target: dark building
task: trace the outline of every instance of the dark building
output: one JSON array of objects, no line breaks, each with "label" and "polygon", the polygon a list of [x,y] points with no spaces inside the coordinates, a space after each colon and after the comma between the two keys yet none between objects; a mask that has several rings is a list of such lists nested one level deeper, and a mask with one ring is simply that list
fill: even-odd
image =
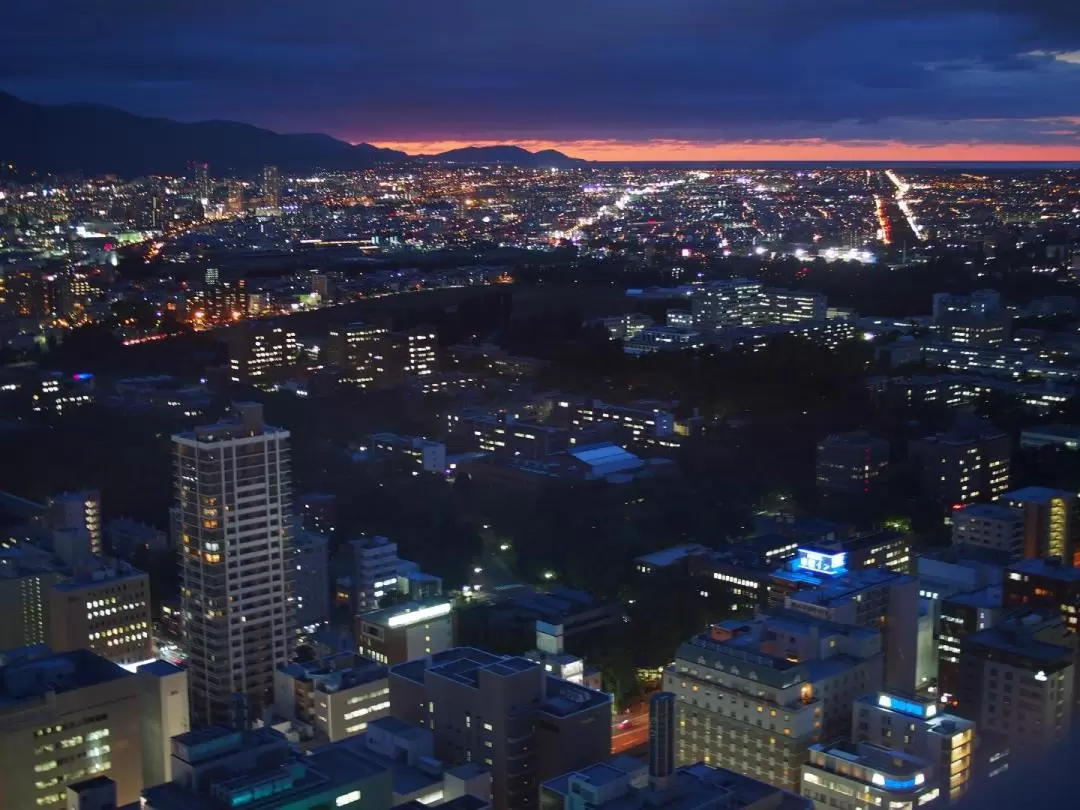
[{"label": "dark building", "polygon": [[998,623],[1003,612],[1003,586],[994,584],[974,591],[950,595],[942,599],[934,634],[938,652],[938,693],[950,699],[956,695],[960,687],[960,657],[962,641],[969,635],[994,626]]},{"label": "dark building", "polygon": [[942,504],[958,508],[972,502],[996,500],[1008,490],[1010,477],[1011,440],[1008,434],[998,429],[984,419],[978,419],[965,415],[950,431],[914,441],[909,445],[909,455],[921,478],[923,495]]},{"label": "dark building", "polygon": [[873,437],[866,431],[855,431],[847,433],[830,435],[817,444],[816,465],[816,479],[818,489],[826,493],[858,496],[873,494],[881,487],[889,462],[889,445],[887,441]]},{"label": "dark building", "polygon": [[660,692],[650,697],[649,708],[649,775],[655,785],[664,785],[670,779],[675,770],[676,699],[676,695],[670,692]]}]

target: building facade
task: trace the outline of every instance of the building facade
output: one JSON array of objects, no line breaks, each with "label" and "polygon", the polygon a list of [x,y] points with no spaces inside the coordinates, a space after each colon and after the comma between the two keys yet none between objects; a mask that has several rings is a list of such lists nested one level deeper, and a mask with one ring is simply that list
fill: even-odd
[{"label": "building facade", "polygon": [[229,721],[233,694],[244,693],[255,703],[267,703],[272,695],[274,669],[290,659],[295,629],[290,609],[293,570],[291,473],[288,432],[264,424],[260,405],[237,404],[234,419],[173,436],[176,497],[179,505],[182,537],[179,548],[184,642],[189,660],[192,717],[201,725]]}]

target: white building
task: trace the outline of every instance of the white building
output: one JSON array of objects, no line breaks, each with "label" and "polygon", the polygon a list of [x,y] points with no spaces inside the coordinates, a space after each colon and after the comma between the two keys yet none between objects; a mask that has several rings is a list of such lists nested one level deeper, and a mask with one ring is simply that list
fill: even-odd
[{"label": "white building", "polygon": [[188,656],[192,713],[199,725],[231,721],[232,696],[241,692],[257,703],[267,703],[272,695],[274,669],[290,659],[294,635],[290,606],[293,570],[291,479],[288,431],[264,425],[261,404],[237,404],[234,419],[173,436],[176,496],[180,510],[181,542],[179,546],[184,640]]},{"label": "white building", "polygon": [[952,512],[953,529],[952,534],[952,542],[954,546],[965,546],[991,549],[1009,554],[1010,560],[1020,559],[1023,555],[1025,524],[1024,510],[1000,504],[975,503]]}]

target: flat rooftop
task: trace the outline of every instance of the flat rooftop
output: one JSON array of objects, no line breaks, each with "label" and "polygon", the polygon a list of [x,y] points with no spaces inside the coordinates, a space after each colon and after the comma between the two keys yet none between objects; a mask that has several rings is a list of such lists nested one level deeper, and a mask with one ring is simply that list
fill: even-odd
[{"label": "flat rooftop", "polygon": [[1008,566],[1006,576],[1011,572],[1016,572],[1029,575],[1051,578],[1066,583],[1080,583],[1080,570],[1054,560],[1042,558],[1034,558],[1016,562]]},{"label": "flat rooftop", "polygon": [[1048,504],[1052,499],[1059,498],[1073,499],[1077,498],[1077,493],[1068,491],[1038,486],[1032,486],[1008,492],[1002,495],[1001,499],[1007,501],[1025,501],[1043,504]]},{"label": "flat rooftop", "polygon": [[41,700],[48,691],[62,694],[133,676],[119,665],[88,650],[82,649],[59,653],[51,653],[43,646],[21,650],[9,651],[8,655],[16,656],[24,652],[28,657],[21,659],[16,658],[0,668],[0,711],[19,708],[25,704]]}]

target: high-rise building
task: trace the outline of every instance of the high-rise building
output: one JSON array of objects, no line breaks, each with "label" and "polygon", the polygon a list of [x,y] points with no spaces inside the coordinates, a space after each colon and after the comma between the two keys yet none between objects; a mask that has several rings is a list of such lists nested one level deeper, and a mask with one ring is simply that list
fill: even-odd
[{"label": "high-rise building", "polygon": [[722,622],[678,648],[675,663],[665,672],[663,687],[677,696],[677,761],[684,764],[702,761],[739,772],[788,790],[798,790],[801,766],[811,745],[847,733],[854,699],[881,686],[883,679],[882,637],[879,631],[829,622],[790,611],[778,611],[748,620]]},{"label": "high-rise building", "polygon": [[296,333],[283,327],[263,324],[256,325],[249,322],[231,330],[229,334],[229,354],[230,378],[232,382],[258,386],[266,386],[291,369],[296,362],[299,350]]},{"label": "high-rise building", "polygon": [[656,786],[666,786],[675,772],[676,706],[676,695],[669,692],[658,692],[651,697],[649,703],[649,776]]},{"label": "high-rise building", "polygon": [[236,404],[233,419],[173,436],[176,496],[181,512],[180,573],[185,646],[188,653],[192,716],[201,725],[228,721],[233,694],[242,693],[259,702],[270,702],[275,668],[289,660],[294,636],[290,605],[293,564],[291,525],[292,507],[289,432],[264,424],[261,404]]},{"label": "high-rise building", "polygon": [[295,620],[298,631],[311,632],[330,621],[330,565],[329,542],[325,536],[313,532],[297,531],[293,547],[295,569],[294,580]]},{"label": "high-rise building", "polygon": [[887,441],[873,437],[866,431],[856,431],[847,433],[831,435],[817,443],[816,476],[818,490],[847,495],[866,495],[877,492],[884,483],[882,479],[889,465],[889,445]]},{"label": "high-rise building", "polygon": [[196,197],[204,210],[208,209],[212,195],[212,191],[209,174],[209,167],[207,162],[199,161],[194,163],[194,182]]},{"label": "high-rise building", "polygon": [[46,530],[50,533],[54,551],[69,565],[76,565],[85,558],[102,553],[101,497],[98,491],[89,490],[60,494],[47,498],[44,519]]},{"label": "high-rise building", "polygon": [[360,614],[356,618],[355,638],[360,653],[378,662],[392,665],[443,652],[454,646],[454,621],[452,604],[447,598],[437,597],[433,599],[407,603]]},{"label": "high-rise building", "polygon": [[996,428],[986,420],[963,419],[949,432],[913,441],[909,447],[909,454],[920,472],[924,495],[941,503],[958,508],[971,502],[996,500],[1008,490],[1010,476],[1011,440],[1008,434]]},{"label": "high-rise building", "polygon": [[975,749],[977,745],[976,725],[973,721],[945,713],[935,699],[880,692],[860,697],[856,702],[853,719],[852,740],[857,743],[865,742],[923,759],[933,767],[933,773],[926,776],[926,788],[938,787],[941,795],[955,801],[965,794],[971,784]]},{"label": "high-rise building", "polygon": [[966,636],[961,642],[959,686],[955,697],[958,713],[975,721],[981,732],[991,732],[1007,738],[1015,750],[1044,751],[1068,737],[1072,725],[1076,647],[1076,634],[1069,631],[1055,611],[1024,611],[1006,616],[994,627]]},{"label": "high-rise building", "polygon": [[469,648],[457,648],[390,668],[391,712],[395,718],[430,729],[434,736],[434,755],[447,764],[458,765],[470,762],[487,767],[491,771],[493,807],[497,810],[527,807],[536,802],[542,781],[609,758],[611,745],[611,696],[548,675],[541,664],[523,658],[499,656]]},{"label": "high-rise building", "polygon": [[280,200],[281,184],[279,172],[277,167],[273,165],[266,165],[263,169],[262,189],[263,203],[264,207],[271,208],[275,208],[279,207]]},{"label": "high-rise building", "polygon": [[243,213],[244,209],[244,193],[243,184],[238,180],[229,180],[227,186],[227,195],[226,199],[225,212],[229,214],[236,215]]},{"label": "high-rise building", "polygon": [[172,780],[171,753],[171,741],[173,737],[190,731],[190,713],[188,675],[186,670],[165,661],[157,660],[138,667],[136,676],[139,692],[142,745],[143,787],[149,787]]},{"label": "high-rise building", "polygon": [[1080,534],[1080,505],[1076,493],[1043,487],[1029,487],[1005,493],[1002,497],[1003,502],[1009,506],[1022,511],[1024,523],[1023,542],[1023,554],[1024,558],[1049,557],[1058,557],[1068,565],[1080,566],[1080,556],[1077,539]]},{"label": "high-rise building", "polygon": [[152,660],[154,656],[151,622],[151,600],[149,575],[120,560],[102,560],[91,566],[81,566],[73,576],[53,585],[49,593],[49,645],[56,653],[78,649],[88,649],[115,663],[129,667]]},{"label": "high-rise building", "polygon": [[1009,498],[1007,493],[1002,504],[973,503],[952,512],[952,542],[954,546],[987,549],[1000,552],[1015,560],[1024,556],[1024,539],[1025,525],[1024,512],[1020,509],[1008,506]]},{"label": "high-rise building", "polygon": [[136,676],[86,649],[54,654],[42,646],[11,651],[0,657],[0,792],[0,802],[6,808],[40,808],[44,810],[62,810],[65,806],[65,786],[99,775],[109,776],[116,782],[118,799],[121,804],[137,801],[143,778],[139,696]]}]

